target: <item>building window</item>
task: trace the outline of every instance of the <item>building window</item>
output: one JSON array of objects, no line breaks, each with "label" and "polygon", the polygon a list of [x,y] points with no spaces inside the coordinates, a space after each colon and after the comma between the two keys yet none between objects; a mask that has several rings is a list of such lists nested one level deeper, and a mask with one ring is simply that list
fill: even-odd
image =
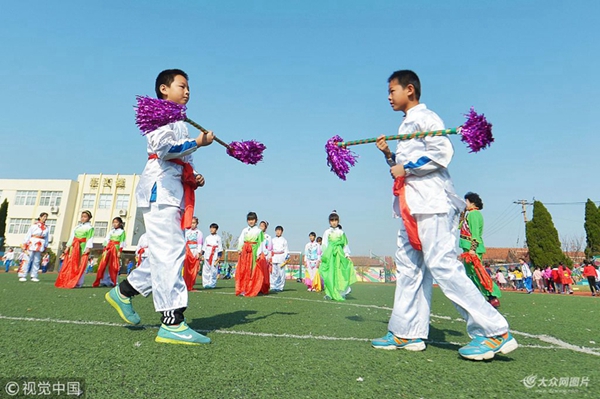
[{"label": "building window", "polygon": [[96,222],[94,225],[94,237],[104,238],[107,234],[108,222]]},{"label": "building window", "polygon": [[112,200],[112,194],[101,194],[99,197],[99,201],[98,208],[101,209],[109,209],[111,208]]},{"label": "building window", "polygon": [[82,209],[90,209],[94,208],[95,194],[84,194],[83,197],[82,205]]},{"label": "building window", "polygon": [[39,206],[60,206],[62,197],[62,192],[60,191],[42,191],[41,193]]},{"label": "building window", "polygon": [[55,229],[57,220],[55,219],[47,219],[45,223],[49,231],[49,234],[54,234]]},{"label": "building window", "polygon": [[117,194],[116,207],[118,209],[122,209],[127,210],[129,206],[129,194],[119,194],[118,196]]},{"label": "building window", "polygon": [[11,234],[26,234],[29,228],[32,224],[32,220],[30,219],[16,218],[12,218],[9,220],[9,224],[8,233]]},{"label": "building window", "polygon": [[37,197],[37,191],[32,191],[18,190],[16,196],[15,205],[35,205],[35,204]]}]

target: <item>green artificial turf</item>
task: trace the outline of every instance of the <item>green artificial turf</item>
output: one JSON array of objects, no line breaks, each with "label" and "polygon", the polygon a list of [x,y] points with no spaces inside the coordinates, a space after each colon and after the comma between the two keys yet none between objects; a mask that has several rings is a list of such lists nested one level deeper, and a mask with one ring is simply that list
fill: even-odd
[{"label": "green artificial turf", "polygon": [[[14,273],[0,274],[0,374],[3,380],[16,379],[72,378],[85,380],[85,397],[93,398],[509,398],[560,396],[596,398],[600,375],[600,335],[598,331],[600,298],[515,293],[506,291],[501,299],[501,311],[507,318],[521,347],[510,355],[497,355],[493,361],[477,362],[460,359],[457,348],[467,343],[466,326],[450,302],[435,287],[428,347],[425,352],[385,351],[372,349],[368,340],[385,335],[395,286],[387,284],[356,283],[348,300],[342,303],[325,301],[322,294],[307,292],[303,284],[287,281],[285,292],[257,298],[234,297],[234,281],[219,281],[216,290],[191,292],[186,316],[193,329],[208,331],[213,344],[195,347],[154,343],[160,316],[154,312],[152,298],[134,298],[134,306],[142,318],[142,327],[127,327],[104,299],[106,288],[89,288],[94,277],[87,275],[85,288],[72,290],[56,289],[53,285],[56,275],[42,275],[39,283],[19,283]],[[535,375],[536,381],[565,378],[585,378],[588,386],[525,387],[522,379]],[[586,348],[596,354],[581,353],[581,346]]]}]

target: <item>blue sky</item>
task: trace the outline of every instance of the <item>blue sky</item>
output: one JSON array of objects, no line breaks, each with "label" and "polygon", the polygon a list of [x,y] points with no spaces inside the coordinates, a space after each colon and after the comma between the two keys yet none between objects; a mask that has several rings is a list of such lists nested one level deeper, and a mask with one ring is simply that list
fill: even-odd
[{"label": "blue sky", "polygon": [[[483,196],[487,246],[523,246],[524,225],[516,199],[534,199],[549,203],[567,203],[600,200],[598,169],[597,98],[600,87],[597,17],[600,13],[600,3],[595,1],[318,1],[230,1],[208,2],[37,1],[5,2],[0,7],[0,70],[5,95],[0,98],[0,178],[74,179],[81,173],[141,173],[145,163],[145,143],[135,127],[133,107],[136,94],[152,95],[154,78],[162,69],[178,67],[190,74],[191,96],[187,114],[226,141],[256,139],[267,145],[263,164],[247,166],[227,156],[218,144],[195,152],[195,163],[208,182],[197,194],[197,212],[203,229],[213,221],[236,236],[245,225],[245,214],[252,209],[274,226],[281,223],[292,249],[301,250],[311,229],[320,235],[328,226],[327,215],[336,208],[355,254],[392,255],[395,249],[395,233],[400,222],[391,218],[391,181],[386,164],[373,144],[354,148],[361,158],[344,183],[327,170],[323,144],[336,133],[348,140],[395,133],[403,118],[387,104],[387,77],[396,69],[413,69],[422,78],[422,101],[442,117],[448,127],[458,126],[471,105],[485,114],[494,126],[495,143],[486,151],[471,155],[457,137],[452,138],[456,152],[449,169],[459,195],[472,190]],[[561,237],[583,237],[584,204],[548,206]]]}]

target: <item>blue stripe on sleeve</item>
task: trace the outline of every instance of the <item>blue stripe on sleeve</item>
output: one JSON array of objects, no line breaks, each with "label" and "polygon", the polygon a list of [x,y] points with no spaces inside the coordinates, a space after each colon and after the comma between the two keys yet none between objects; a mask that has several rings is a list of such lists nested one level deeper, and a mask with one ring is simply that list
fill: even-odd
[{"label": "blue stripe on sleeve", "polygon": [[155,182],[154,184],[151,192],[150,201],[148,202],[156,202],[157,194],[157,186]]},{"label": "blue stripe on sleeve", "polygon": [[421,156],[416,162],[417,163],[409,162],[404,165],[405,170],[406,169],[413,169],[418,168],[432,161],[431,160],[431,159],[425,156]]},{"label": "blue stripe on sleeve", "polygon": [[195,148],[197,145],[195,140],[188,140],[190,141],[185,141],[184,143],[172,146],[169,150],[168,152],[171,153],[182,153],[192,148]]}]

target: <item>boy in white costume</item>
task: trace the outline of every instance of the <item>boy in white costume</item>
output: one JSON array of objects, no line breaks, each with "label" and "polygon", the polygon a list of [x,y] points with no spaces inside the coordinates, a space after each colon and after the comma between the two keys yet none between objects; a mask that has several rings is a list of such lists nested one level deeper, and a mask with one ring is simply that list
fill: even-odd
[{"label": "boy in white costume", "polygon": [[223,251],[221,238],[217,233],[219,227],[216,223],[212,223],[209,227],[211,233],[205,239],[202,248],[202,254],[204,258],[202,273],[202,283],[204,288],[214,288],[216,287],[218,272],[218,263]]},{"label": "boy in white costume", "polygon": [[28,252],[30,258],[29,263],[25,268],[20,268],[18,273],[19,281],[27,281],[26,277],[29,272],[33,282],[39,282],[38,275],[42,254],[48,245],[49,230],[45,224],[48,214],[44,212],[39,215],[38,221],[29,228],[22,245],[22,249]]},{"label": "boy in white costume", "polygon": [[[214,137],[211,131],[207,134],[201,133],[195,140],[189,137],[185,122],[179,121],[162,126],[146,135],[147,143],[148,160],[136,190],[136,200],[143,214],[148,245],[148,258],[115,288],[107,293],[105,298],[118,312],[125,321],[131,324],[140,324],[140,318],[131,305],[131,297],[140,294],[147,296],[152,293],[155,310],[162,313],[161,325],[155,342],[194,345],[210,343],[210,339],[192,329],[187,325],[183,314],[188,304],[188,294],[182,273],[186,245],[183,230],[190,227],[193,214],[193,203],[184,203],[184,192],[191,198],[194,189],[204,184],[204,178],[193,170],[192,158],[191,154],[200,147],[211,144]],[[158,98],[184,105],[188,102],[190,94],[187,75],[182,70],[172,69],[163,71],[156,77],[155,88]],[[186,211],[182,217],[184,206]]]},{"label": "boy in white costume", "polygon": [[136,249],[135,253],[136,261],[136,268],[140,267],[143,263],[147,261],[148,256],[148,252],[147,250],[148,246],[147,237],[145,233],[140,236]]},{"label": "boy in white costume", "polygon": [[[394,189],[395,198],[394,209],[396,216],[404,219],[398,232],[396,257],[397,281],[394,305],[386,336],[372,341],[372,347],[379,349],[403,349],[418,351],[426,349],[423,340],[428,337],[432,286],[434,278],[445,295],[450,299],[467,322],[467,331],[473,341],[458,350],[462,357],[473,360],[492,359],[497,352],[505,354],[517,348],[517,343],[510,333],[506,319],[492,306],[488,303],[465,273],[464,267],[457,257],[456,218],[465,205],[455,192],[447,167],[453,155],[453,148],[449,138],[441,136],[398,141],[396,153],[392,154],[383,135],[377,139],[377,146],[384,154],[391,168],[390,172],[395,180]],[[439,116],[419,103],[421,85],[417,75],[413,71],[401,70],[393,73],[388,80],[389,101],[394,111],[405,112],[405,118],[399,129],[399,134],[445,129]]]},{"label": "boy in white costume", "polygon": [[191,228],[185,230],[186,252],[185,250],[183,277],[188,291],[193,291],[196,280],[199,272],[201,259],[202,249],[204,239],[203,234],[197,227],[198,223],[198,219],[197,216],[192,218]]},{"label": "boy in white costume", "polygon": [[285,263],[289,257],[288,244],[286,239],[282,235],[284,230],[282,226],[275,227],[276,237],[272,238],[272,268],[270,276],[270,291],[282,292],[284,288],[286,276],[285,269]]}]

